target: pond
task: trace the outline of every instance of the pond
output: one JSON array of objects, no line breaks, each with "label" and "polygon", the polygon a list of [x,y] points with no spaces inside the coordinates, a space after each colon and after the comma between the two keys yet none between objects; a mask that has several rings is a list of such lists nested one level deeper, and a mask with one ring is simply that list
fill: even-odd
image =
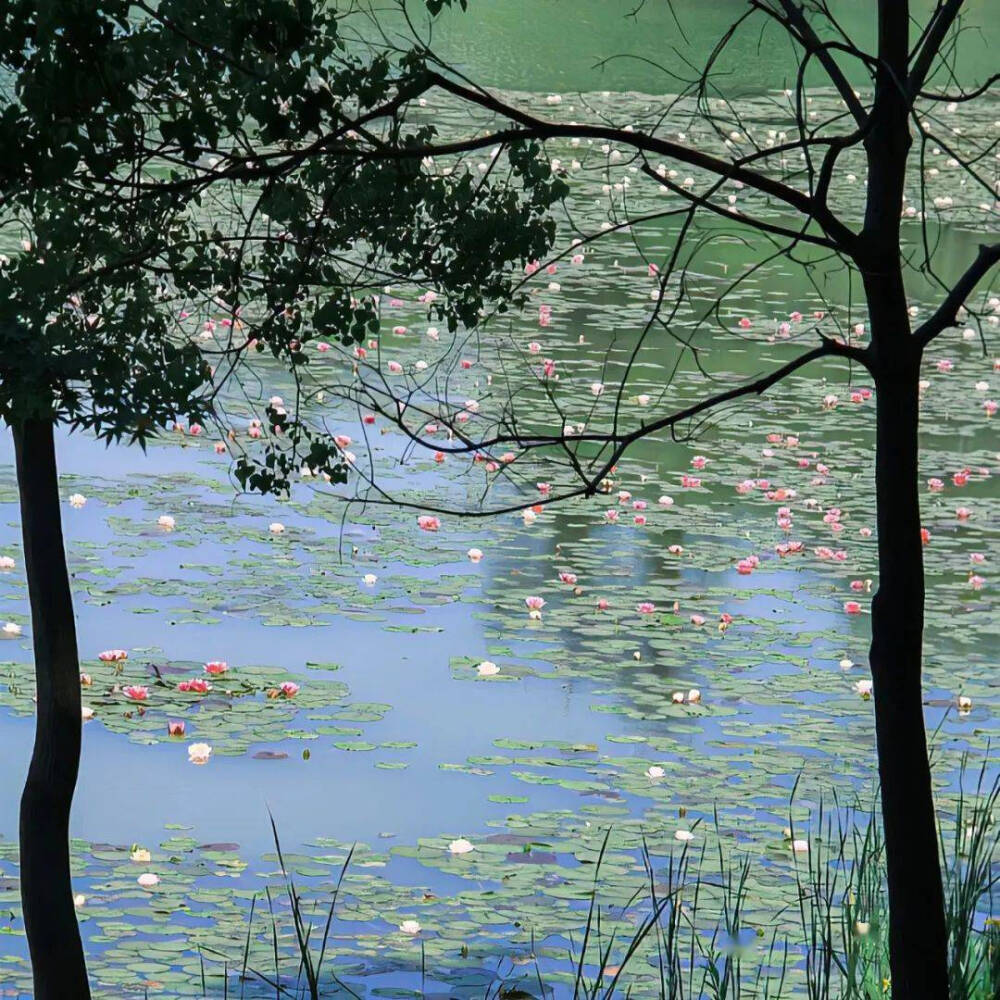
[{"label": "pond", "polygon": [[[645,438],[619,463],[609,495],[479,519],[459,515],[541,499],[546,463],[514,462],[510,475],[491,475],[461,456],[439,463],[380,418],[371,426],[332,391],[305,404],[352,440],[359,470],[378,470],[378,485],[409,505],[384,504],[354,481],[336,490],[305,477],[284,502],[237,494],[230,461],[208,434],[168,433],[145,453],[70,434],[58,441],[64,515],[89,719],[73,825],[79,911],[97,996],[268,996],[296,979],[295,943],[269,816],[280,838],[286,870],[322,916],[351,850],[326,959],[350,988],[393,997],[428,991],[475,997],[502,984],[570,996],[595,868],[613,966],[641,920],[637,899],[688,863],[718,877],[719,857],[752,859],[746,919],[761,963],[775,935],[794,935],[798,836],[825,840],[819,810],[848,822],[873,801],[873,706],[864,696],[871,594],[877,583],[872,482],[874,404],[867,379],[840,361],[804,369],[762,398],[717,412],[687,439]],[[1000,374],[981,344],[953,330],[926,357],[921,480],[942,480],[924,495],[928,592],[925,693],[941,802],[952,802],[963,752],[978,766],[998,732],[996,683],[997,437],[984,404],[1000,392]],[[631,356],[657,286],[647,262],[664,260],[677,233],[672,220],[659,220],[607,238],[528,286],[552,316],[542,328],[534,306],[451,349],[450,394],[488,404],[513,391],[542,423],[556,412],[597,427],[614,404],[593,389],[632,367],[621,405],[629,420],[696,398],[705,385],[689,354],[662,332]],[[572,28],[552,51],[523,27],[528,4],[483,5],[471,27],[443,22],[441,50],[508,88],[530,108],[571,118],[577,105],[625,122],[648,119],[666,85],[647,69],[613,67],[595,84],[583,36],[606,29],[610,55],[649,22],[667,34],[673,21],[661,7],[628,21],[594,2],[577,4]],[[0,801],[0,984],[15,995],[30,988],[16,900],[17,794],[30,752],[33,689],[29,621],[9,435],[0,440],[0,553],[15,561],[0,581],[7,629],[0,661],[0,741],[7,794]],[[848,328],[864,320],[838,273],[775,262],[745,282],[716,327],[699,332],[700,357],[720,383],[788,361],[818,326]],[[566,146],[549,155],[585,161],[570,171],[572,223],[562,220],[559,248],[623,210],[641,214],[654,200],[626,163]],[[685,333],[730,278],[764,253],[724,226],[690,270],[691,303],[671,329]],[[446,346],[426,339],[426,307],[386,292],[382,338],[381,356],[412,372]],[[756,58],[739,105],[745,120],[782,127],[771,64]],[[985,225],[972,200],[940,233],[947,269],[961,270]],[[234,387],[226,402],[243,439],[254,400],[293,393],[277,368],[261,362],[257,387]],[[536,339],[562,375],[556,396],[541,388],[524,345]],[[635,995],[656,995],[652,950],[635,982]],[[695,19],[694,45],[716,29],[722,3]],[[845,163],[837,194],[854,207],[861,186]],[[967,130],[995,128],[996,108],[960,117]],[[455,112],[444,102],[425,111],[447,130]],[[914,283],[913,300],[926,310],[934,289]],[[335,386],[342,360],[317,356]],[[424,531],[417,516],[442,509],[438,527]]]}]

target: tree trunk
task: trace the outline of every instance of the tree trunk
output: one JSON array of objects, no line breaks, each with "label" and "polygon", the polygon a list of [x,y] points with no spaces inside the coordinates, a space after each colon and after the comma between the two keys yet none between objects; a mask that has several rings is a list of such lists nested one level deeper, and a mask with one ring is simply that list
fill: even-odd
[{"label": "tree trunk", "polygon": [[33,971],[35,1000],[89,1000],[90,994],[82,944],[75,913],[70,870],[69,818],[81,753],[81,699],[74,615],[62,535],[53,423],[45,419],[29,419],[13,427],[25,561],[31,610],[37,696],[37,719],[34,745],[20,809],[20,880],[23,914]]},{"label": "tree trunk", "polygon": [[886,850],[890,919],[890,959],[893,1000],[943,1000],[948,997],[947,938],[933,798],[923,716],[921,675],[924,587],[918,478],[919,350],[906,340],[893,344],[894,359],[877,371],[876,493],[879,554],[879,587],[872,603],[872,640],[870,660],[873,677],[878,756]]}]

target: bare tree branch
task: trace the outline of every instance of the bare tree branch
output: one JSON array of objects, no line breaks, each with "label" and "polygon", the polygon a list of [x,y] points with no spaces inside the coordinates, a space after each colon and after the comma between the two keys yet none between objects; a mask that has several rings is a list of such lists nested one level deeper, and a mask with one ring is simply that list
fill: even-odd
[{"label": "bare tree branch", "polygon": [[438,73],[432,73],[431,78],[436,86],[464,100],[494,112],[522,125],[527,131],[523,138],[587,138],[613,142],[629,148],[670,158],[703,169],[723,178],[739,181],[761,192],[772,196],[814,219],[842,250],[850,251],[856,243],[855,234],[828,209],[818,205],[810,195],[744,166],[738,161],[728,161],[685,145],[641,132],[591,125],[575,125],[546,121],[513,106],[485,91],[462,85]]},{"label": "bare tree branch", "polygon": [[921,345],[925,345],[947,328],[956,325],[959,310],[978,284],[1000,260],[1000,243],[980,245],[977,257],[964,273],[932,316],[913,333]]}]

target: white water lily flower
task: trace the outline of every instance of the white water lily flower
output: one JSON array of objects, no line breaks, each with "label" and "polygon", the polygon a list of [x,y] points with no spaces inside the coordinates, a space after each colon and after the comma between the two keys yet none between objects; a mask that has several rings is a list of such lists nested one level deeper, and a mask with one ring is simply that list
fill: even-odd
[{"label": "white water lily flower", "polygon": [[478,673],[482,676],[494,676],[500,673],[500,669],[498,665],[492,661],[484,660],[478,664],[477,669]]},{"label": "white water lily flower", "polygon": [[645,772],[647,776],[652,779],[657,779],[665,777],[665,770],[663,767],[656,765],[652,765]]},{"label": "white water lily flower", "polygon": [[84,907],[86,900],[86,896],[83,894],[75,894],[73,898],[74,907],[78,909]]},{"label": "white water lily flower", "polygon": [[415,935],[419,933],[421,929],[421,927],[418,921],[411,919],[406,919],[399,926],[399,930],[406,934]]},{"label": "white water lily flower", "polygon": [[687,698],[688,702],[694,704],[700,703],[701,699],[701,692],[697,689],[691,689],[688,693]]},{"label": "white water lily flower", "polygon": [[477,548],[471,548],[467,551],[467,555],[471,562],[476,563],[480,562],[483,557],[483,552]]},{"label": "white water lily flower", "polygon": [[694,834],[688,830],[680,829],[675,831],[674,838],[679,841],[686,842],[694,841],[695,837]]},{"label": "white water lily flower", "polygon": [[450,842],[448,848],[450,853],[454,855],[463,855],[471,852],[475,849],[473,844],[468,839],[460,838]]},{"label": "white water lily flower", "polygon": [[378,578],[376,574],[372,573],[369,573],[364,575],[362,579],[364,584],[368,586],[372,586],[376,583]]},{"label": "white water lily flower", "polygon": [[207,764],[212,752],[212,747],[206,743],[196,743],[188,747],[189,762],[199,765]]},{"label": "white water lily flower", "polygon": [[5,571],[14,569],[16,564],[14,558],[7,556],[2,556],[0,559],[0,571]]},{"label": "white water lily flower", "polygon": [[131,853],[130,857],[132,862],[139,863],[149,863],[151,860],[151,854],[148,849],[136,847]]},{"label": "white water lily flower", "polygon": [[74,493],[68,499],[68,501],[73,508],[81,508],[85,505],[87,501],[86,497],[78,493]]},{"label": "white water lily flower", "polygon": [[604,391],[605,387],[603,383],[599,382],[595,382],[591,384],[591,393],[596,397],[602,395]]},{"label": "white water lily flower", "polygon": [[850,659],[845,657],[839,661],[840,670],[841,669],[845,671],[851,669],[854,664]]},{"label": "white water lily flower", "polygon": [[269,526],[269,531],[273,534],[282,534],[285,530],[285,526],[280,522],[272,522]]},{"label": "white water lily flower", "polygon": [[967,712],[971,710],[973,704],[971,697],[963,695],[958,696],[958,706],[960,711]]},{"label": "white water lily flower", "polygon": [[175,526],[175,519],[169,515],[162,515],[158,517],[157,525],[167,530],[172,530]]},{"label": "white water lily flower", "polygon": [[3,625],[2,630],[3,634],[16,637],[21,635],[23,631],[22,626],[13,622],[8,622]]},{"label": "white water lily flower", "polygon": [[871,698],[873,690],[873,682],[869,679],[863,679],[858,681],[854,685],[854,689],[863,699],[868,700]]},{"label": "white water lily flower", "polygon": [[159,884],[160,880],[159,876],[153,873],[148,872],[140,875],[137,879],[137,883],[142,887],[148,889],[152,888]]},{"label": "white water lily flower", "polygon": [[94,709],[89,706],[83,705],[81,708],[81,716],[83,721],[88,721],[93,718],[95,714]]},{"label": "white water lily flower", "polygon": [[796,853],[807,853],[809,850],[809,844],[807,840],[803,839],[796,839],[792,841],[792,850]]}]

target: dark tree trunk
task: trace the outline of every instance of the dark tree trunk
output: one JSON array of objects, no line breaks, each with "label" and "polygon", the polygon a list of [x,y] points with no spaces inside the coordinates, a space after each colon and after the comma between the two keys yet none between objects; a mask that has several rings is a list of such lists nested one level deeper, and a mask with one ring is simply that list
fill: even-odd
[{"label": "dark tree trunk", "polygon": [[31,610],[37,693],[37,717],[34,747],[20,806],[20,878],[24,920],[33,970],[35,1000],[89,1000],[90,994],[84,956],[73,900],[70,865],[69,820],[81,753],[81,699],[74,615],[62,536],[53,424],[49,419],[29,419],[13,427],[26,570]]},{"label": "dark tree trunk", "polygon": [[886,849],[890,918],[890,959],[893,1000],[944,1000],[948,997],[947,938],[931,779],[924,725],[921,676],[924,587],[918,477],[918,388],[920,353],[909,336],[892,344],[893,358],[877,367],[876,493],[879,555],[879,587],[872,603],[872,640],[870,660],[873,677],[879,770]]}]

